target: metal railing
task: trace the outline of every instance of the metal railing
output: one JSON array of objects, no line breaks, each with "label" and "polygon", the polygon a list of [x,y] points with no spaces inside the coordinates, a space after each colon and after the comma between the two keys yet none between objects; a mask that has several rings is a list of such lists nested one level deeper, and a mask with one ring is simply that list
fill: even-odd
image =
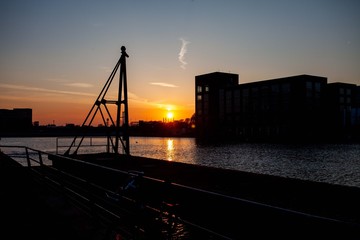
[{"label": "metal railing", "polygon": [[[50,165],[52,161],[47,158],[50,153],[35,149],[26,146],[16,145],[0,145],[0,151],[4,153],[23,166],[27,167],[38,166]],[[13,151],[7,151],[7,149],[11,149]]]},{"label": "metal railing", "polygon": [[[86,162],[68,157],[62,156],[60,157],[72,162],[81,164],[85,166],[98,168],[110,174],[114,174],[125,180],[116,184],[118,187],[112,189],[84,178],[62,170],[53,167],[49,158],[53,154],[24,146],[8,146],[0,145],[0,150],[23,166],[28,168],[36,179],[46,184],[57,191],[71,201],[77,208],[81,209],[91,215],[96,215],[96,219],[101,219],[101,224],[112,229],[112,233],[120,234],[124,236],[128,235],[131,239],[152,239],[156,231],[157,239],[171,239],[176,238],[175,234],[181,234],[185,236],[183,239],[187,239],[186,235],[193,234],[211,239],[232,239],[222,234],[182,218],[175,214],[176,210],[176,204],[170,203],[164,200],[153,206],[142,199],[138,199],[134,194],[127,193],[137,189],[134,188],[135,180],[141,178],[146,181],[163,185],[168,184],[163,181],[147,177],[136,171],[124,171]],[[43,159],[47,159],[50,162],[45,163]],[[16,150],[8,152],[7,149]],[[158,230],[154,230],[155,226]]]},{"label": "metal railing", "polygon": [[[103,147],[106,152],[113,152],[111,145],[111,141],[115,141],[113,139],[115,137],[111,137],[112,139],[109,139],[109,137],[99,136],[84,136],[81,143],[81,148],[92,149],[93,149],[97,147]],[[80,147],[80,139],[77,141],[73,141],[74,137],[57,137],[56,140],[56,154],[62,154],[58,151],[62,149],[68,150],[71,146],[75,148]],[[99,141],[94,141],[94,139],[104,139],[104,142],[107,142],[102,144],[96,143]],[[62,140],[67,140],[65,139],[69,139],[65,145]]]}]

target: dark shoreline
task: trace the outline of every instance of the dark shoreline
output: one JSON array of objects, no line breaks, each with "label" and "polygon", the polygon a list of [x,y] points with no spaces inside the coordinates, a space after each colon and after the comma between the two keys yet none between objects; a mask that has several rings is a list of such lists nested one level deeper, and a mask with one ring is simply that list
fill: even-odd
[{"label": "dark shoreline", "polygon": [[[360,144],[360,139],[337,140],[318,141],[320,140],[309,140],[301,139],[289,141],[254,141],[249,141],[229,139],[199,139],[191,134],[185,134],[181,135],[173,134],[130,134],[129,137],[157,137],[180,138],[194,138],[198,144],[203,145],[208,145],[229,144],[253,143],[256,144],[282,144],[284,145],[301,144]],[[69,132],[65,131],[61,132],[25,132],[18,133],[1,133],[0,138],[18,138],[54,137],[67,137],[72,138],[76,136],[80,137],[84,135],[82,135],[75,132]],[[91,132],[83,136],[89,137],[106,137],[109,135],[99,132]]]}]

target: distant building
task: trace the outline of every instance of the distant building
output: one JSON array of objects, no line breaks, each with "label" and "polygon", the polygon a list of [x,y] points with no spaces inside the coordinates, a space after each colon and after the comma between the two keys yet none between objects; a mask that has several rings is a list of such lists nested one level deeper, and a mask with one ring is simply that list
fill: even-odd
[{"label": "distant building", "polygon": [[0,128],[2,132],[21,131],[30,130],[32,127],[32,109],[26,108],[14,108],[13,110],[5,109],[0,109]]},{"label": "distant building", "polygon": [[355,84],[327,84],[327,78],[323,77],[307,75],[300,75],[243,84],[238,84],[238,74],[215,72],[195,77],[196,133],[197,138],[204,139],[230,139],[246,141],[305,141],[322,140],[331,138],[335,139],[339,137],[353,137],[350,132],[359,126],[359,107],[356,108],[358,88]]},{"label": "distant building", "polygon": [[33,126],[35,127],[39,127],[40,126],[40,122],[38,121],[34,121]]}]

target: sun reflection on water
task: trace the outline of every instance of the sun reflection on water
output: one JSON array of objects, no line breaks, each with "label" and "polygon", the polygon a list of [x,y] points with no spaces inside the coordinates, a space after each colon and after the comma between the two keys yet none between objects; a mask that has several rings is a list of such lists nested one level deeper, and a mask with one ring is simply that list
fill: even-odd
[{"label": "sun reflection on water", "polygon": [[172,161],[174,158],[174,143],[172,139],[168,139],[166,143],[167,145],[166,159],[170,161]]}]

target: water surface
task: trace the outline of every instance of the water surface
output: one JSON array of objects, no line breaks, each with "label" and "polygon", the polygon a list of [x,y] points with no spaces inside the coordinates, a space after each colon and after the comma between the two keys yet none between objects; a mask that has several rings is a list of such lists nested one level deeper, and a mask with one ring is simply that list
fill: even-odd
[{"label": "water surface", "polygon": [[[148,157],[166,160],[221,168],[230,169],[288,177],[360,187],[360,144],[310,144],[306,145],[286,144],[263,144],[247,143],[206,145],[198,144],[194,138],[173,138],[151,137],[130,137],[130,151],[131,155]],[[58,152],[60,154],[64,153],[67,148],[57,148],[57,144],[61,146],[68,146],[73,138],[1,138],[0,145],[22,145],[54,153]],[[102,138],[94,138],[90,140],[86,139],[79,149],[79,153],[106,151],[106,147],[97,145],[106,144],[106,139]],[[90,148],[84,145],[92,145]]]}]

